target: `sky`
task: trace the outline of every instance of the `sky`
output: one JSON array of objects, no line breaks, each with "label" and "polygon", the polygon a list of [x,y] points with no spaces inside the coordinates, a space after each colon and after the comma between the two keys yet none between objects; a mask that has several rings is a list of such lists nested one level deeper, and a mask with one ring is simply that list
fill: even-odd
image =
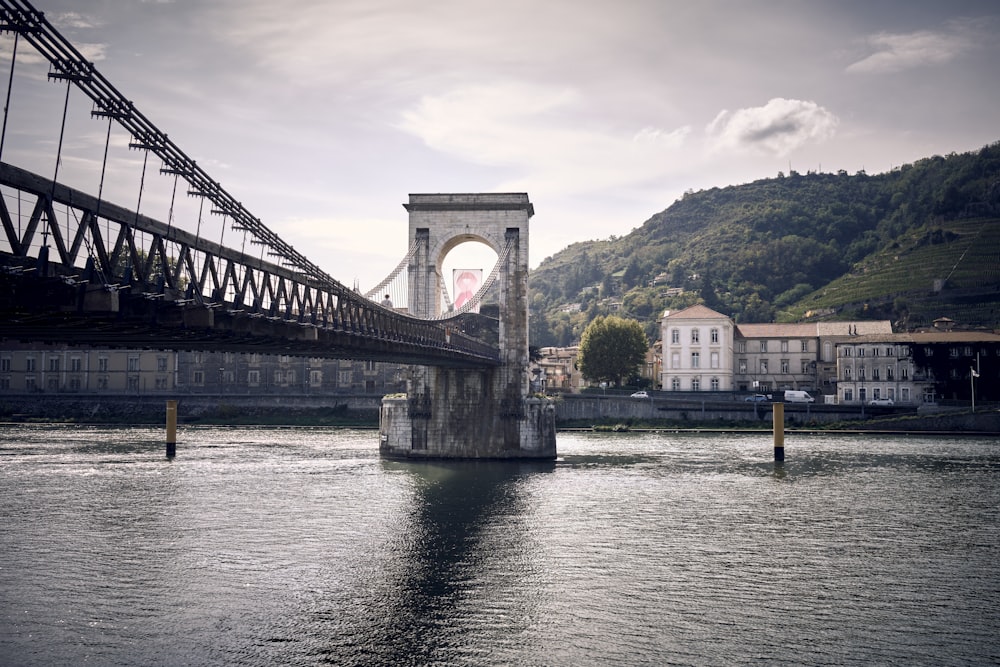
[{"label": "sky", "polygon": [[[531,267],[572,243],[625,235],[688,192],[743,183],[792,171],[880,173],[924,157],[975,150],[1000,139],[1000,4],[994,0],[506,0],[87,0],[34,0],[34,5],[135,107],[267,226],[337,280],[366,289],[388,274],[407,251],[407,215],[402,206],[410,193],[527,192],[535,208],[530,233]],[[2,160],[50,175],[60,130],[65,85],[45,82],[45,69],[20,42]],[[165,220],[169,216],[171,178],[149,176],[138,196],[142,152],[127,150],[128,136],[113,132],[104,194],[111,200]],[[90,104],[82,94],[71,95],[59,177],[96,195],[107,125],[89,118]],[[491,269],[489,252],[452,256],[451,267]],[[7,81],[13,36],[0,37],[0,76]],[[192,201],[177,203],[174,218],[191,220]]]}]

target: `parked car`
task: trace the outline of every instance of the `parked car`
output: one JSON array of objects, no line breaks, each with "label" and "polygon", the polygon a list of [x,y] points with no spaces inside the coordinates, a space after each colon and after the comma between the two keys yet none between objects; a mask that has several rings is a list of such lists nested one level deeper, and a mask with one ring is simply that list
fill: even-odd
[{"label": "parked car", "polygon": [[890,398],[878,398],[872,399],[869,403],[869,405],[874,406],[894,406],[894,401]]},{"label": "parked car", "polygon": [[746,402],[763,402],[768,400],[768,396],[761,394],[755,394],[745,397],[744,400]]},{"label": "parked car", "polygon": [[631,394],[630,398],[649,398],[648,392],[644,390],[640,390],[635,392]]}]

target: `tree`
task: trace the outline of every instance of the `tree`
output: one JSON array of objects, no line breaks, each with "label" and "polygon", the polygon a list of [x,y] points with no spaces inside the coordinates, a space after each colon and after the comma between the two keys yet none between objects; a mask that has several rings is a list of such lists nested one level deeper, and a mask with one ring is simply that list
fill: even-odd
[{"label": "tree", "polygon": [[634,376],[645,359],[648,348],[648,341],[642,326],[638,321],[630,320],[615,316],[598,316],[588,326],[582,334],[578,358],[578,366],[585,379],[596,381],[607,381],[617,385],[621,385],[621,378]]}]

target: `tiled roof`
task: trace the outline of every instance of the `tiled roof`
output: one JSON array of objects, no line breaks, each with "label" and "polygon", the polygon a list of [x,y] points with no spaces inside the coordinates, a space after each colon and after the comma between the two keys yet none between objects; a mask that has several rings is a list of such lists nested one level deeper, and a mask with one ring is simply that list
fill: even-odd
[{"label": "tiled roof", "polygon": [[736,336],[746,338],[814,338],[818,335],[815,323],[802,323],[784,324],[776,323],[754,324],[737,324],[736,331]]},{"label": "tiled roof", "polygon": [[729,319],[726,315],[722,314],[707,307],[702,304],[696,304],[676,312],[666,311],[664,314],[664,319],[676,320],[677,319]]}]

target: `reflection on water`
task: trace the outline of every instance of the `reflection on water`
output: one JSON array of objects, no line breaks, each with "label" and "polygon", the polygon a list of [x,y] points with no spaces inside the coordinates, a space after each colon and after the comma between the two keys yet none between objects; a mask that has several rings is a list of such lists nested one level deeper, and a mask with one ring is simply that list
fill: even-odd
[{"label": "reflection on water", "polygon": [[379,459],[373,432],[326,429],[184,429],[175,461],[165,460],[160,430],[0,426],[0,662],[13,665],[138,664],[260,665],[283,664],[393,665],[768,664],[986,664],[999,662],[1000,590],[996,570],[1000,549],[1000,443],[986,439],[857,438],[787,435],[785,464],[775,464],[768,436],[733,434],[562,434],[559,462],[392,462]]}]

